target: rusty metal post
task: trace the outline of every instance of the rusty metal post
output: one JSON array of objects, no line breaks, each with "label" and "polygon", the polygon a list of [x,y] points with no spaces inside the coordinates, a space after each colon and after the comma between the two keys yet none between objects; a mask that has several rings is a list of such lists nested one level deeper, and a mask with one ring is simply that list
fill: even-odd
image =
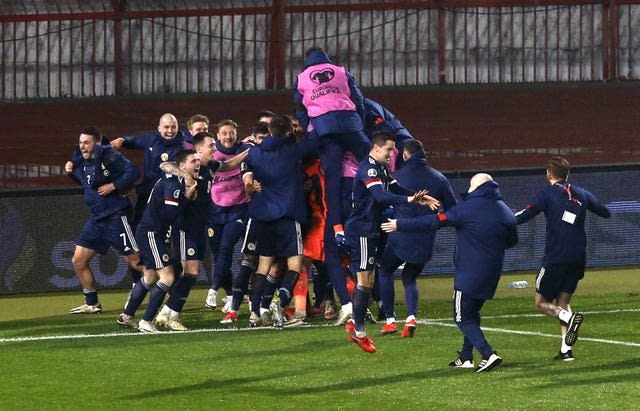
[{"label": "rusty metal post", "polygon": [[112,0],[113,10],[116,15],[114,19],[114,31],[113,35],[114,41],[114,89],[115,95],[120,96],[124,94],[123,90],[122,67],[122,14],[126,9],[126,0]]},{"label": "rusty metal post", "polygon": [[442,4],[438,9],[438,63],[439,83],[446,83],[446,37],[447,39],[446,30],[446,12]]},{"label": "rusty metal post", "polygon": [[284,68],[285,52],[285,13],[284,0],[274,0],[272,10],[268,65],[267,84],[267,88],[272,89],[283,88],[285,84],[285,72]]}]

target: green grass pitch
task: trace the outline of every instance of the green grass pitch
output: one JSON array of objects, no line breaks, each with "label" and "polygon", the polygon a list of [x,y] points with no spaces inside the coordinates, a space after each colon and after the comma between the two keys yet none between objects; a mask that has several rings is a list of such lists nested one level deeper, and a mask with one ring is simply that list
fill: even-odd
[{"label": "green grass pitch", "polygon": [[[278,329],[247,329],[247,306],[243,305],[240,320],[233,328],[219,324],[223,313],[204,309],[205,288],[194,289],[182,317],[191,332],[143,335],[115,324],[127,291],[103,292],[99,296],[105,311],[100,315],[72,316],[66,310],[83,302],[79,292],[55,294],[0,297],[0,409],[5,410],[129,410],[133,409],[166,410],[254,410],[279,409],[314,410],[523,409],[637,409],[640,386],[640,268],[630,267],[603,270],[589,270],[574,297],[572,308],[586,314],[574,352],[576,361],[566,363],[551,361],[561,345],[557,320],[535,314],[533,300],[534,272],[504,274],[496,296],[483,307],[483,328],[488,339],[504,360],[495,370],[483,374],[447,366],[462,344],[462,336],[451,320],[452,276],[435,276],[420,279],[421,299],[418,328],[413,339],[379,335],[380,324],[367,326],[379,352],[369,355],[347,340],[345,330],[316,317],[309,320],[309,327]],[[397,316],[404,320],[402,283],[396,282]],[[509,290],[507,283],[519,279],[528,280],[529,288]]]}]

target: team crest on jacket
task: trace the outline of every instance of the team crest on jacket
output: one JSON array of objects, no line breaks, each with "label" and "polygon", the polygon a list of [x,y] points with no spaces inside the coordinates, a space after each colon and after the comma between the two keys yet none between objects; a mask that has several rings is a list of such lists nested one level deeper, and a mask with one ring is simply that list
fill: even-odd
[{"label": "team crest on jacket", "polygon": [[255,243],[249,243],[248,242],[247,247],[250,251],[255,251],[256,246]]},{"label": "team crest on jacket", "polygon": [[369,265],[370,264],[374,264],[375,263],[375,259],[374,257],[370,257],[368,260]]},{"label": "team crest on jacket", "polygon": [[367,171],[367,175],[370,177],[376,177],[377,175],[377,171],[374,169],[370,169]]},{"label": "team crest on jacket", "polygon": [[161,156],[162,161],[168,161],[169,157],[170,156],[166,153],[162,153]]},{"label": "team crest on jacket", "polygon": [[214,236],[214,232],[213,228],[209,227],[207,230],[208,237],[212,237]]},{"label": "team crest on jacket", "polygon": [[176,199],[180,197],[180,190],[175,190],[173,194],[174,198],[176,198]]},{"label": "team crest on jacket", "polygon": [[187,251],[187,253],[189,256],[193,256],[195,254],[195,250],[193,248],[189,248]]},{"label": "team crest on jacket", "polygon": [[103,172],[103,175],[106,177],[108,177],[110,174],[109,170],[107,169],[106,168]]},{"label": "team crest on jacket", "polygon": [[165,262],[168,262],[169,261],[169,257],[168,254],[163,254],[162,256],[162,260]]},{"label": "team crest on jacket", "polygon": [[312,71],[310,75],[310,80],[317,84],[322,84],[327,82],[333,79],[335,75],[334,70],[330,68],[326,68],[321,70]]}]

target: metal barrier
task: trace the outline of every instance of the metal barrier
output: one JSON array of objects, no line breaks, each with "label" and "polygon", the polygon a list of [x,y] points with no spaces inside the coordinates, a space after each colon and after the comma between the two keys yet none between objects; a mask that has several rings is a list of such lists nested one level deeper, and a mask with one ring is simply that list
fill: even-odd
[{"label": "metal barrier", "polygon": [[640,32],[640,0],[459,0],[363,2],[259,0],[221,1],[215,3],[179,1],[148,2],[125,0],[79,2],[71,0],[34,0],[29,2],[4,2],[0,4],[0,95],[4,101],[29,98],[71,97],[259,90],[290,87],[303,65],[304,51],[312,45],[324,46],[337,62],[348,67],[362,86],[401,86],[446,83],[506,83],[640,79]]}]

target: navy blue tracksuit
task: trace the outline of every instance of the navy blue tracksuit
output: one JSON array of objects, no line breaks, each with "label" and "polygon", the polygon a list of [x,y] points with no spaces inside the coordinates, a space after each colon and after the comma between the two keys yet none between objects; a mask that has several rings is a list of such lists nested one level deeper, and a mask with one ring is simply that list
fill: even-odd
[{"label": "navy blue tracksuit", "polygon": [[503,264],[505,250],[518,242],[516,217],[502,200],[498,185],[495,181],[487,181],[466,196],[465,200],[445,213],[410,219],[398,219],[397,231],[435,230],[444,225],[456,226],[456,239],[454,255],[455,270],[454,277],[454,320],[464,335],[463,347],[459,359],[464,360],[471,359],[474,346],[486,359],[494,352],[480,329],[480,310],[485,301],[494,296],[499,280]]}]

